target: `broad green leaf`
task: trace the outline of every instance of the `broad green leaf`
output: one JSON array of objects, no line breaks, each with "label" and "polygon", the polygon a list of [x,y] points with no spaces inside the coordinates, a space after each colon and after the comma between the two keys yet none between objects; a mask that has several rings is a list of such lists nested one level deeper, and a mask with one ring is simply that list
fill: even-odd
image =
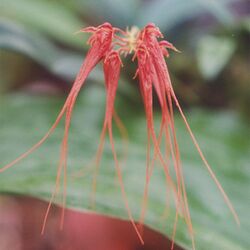
[{"label": "broad green leaf", "polygon": [[197,60],[198,66],[203,76],[207,79],[212,79],[216,77],[226,65],[235,51],[235,43],[233,39],[225,37],[204,36],[199,42],[197,53]]},{"label": "broad green leaf", "polygon": [[84,26],[84,24],[70,9],[63,5],[57,3],[53,1],[41,0],[31,1],[33,0],[13,0],[15,1],[1,0],[1,6],[0,13],[2,17],[8,18],[10,20],[20,22],[29,27],[33,29],[44,33],[52,37],[57,40],[72,46],[82,47],[84,43],[80,36],[76,36],[73,34]]},{"label": "broad green leaf", "polygon": [[[241,221],[241,228],[237,227],[217,188],[203,165],[194,148],[179,116],[176,116],[177,134],[181,148],[183,166],[191,214],[195,232],[196,248],[204,250],[218,249],[237,250],[247,250],[250,244],[249,233],[250,229],[249,212],[250,202],[249,198],[250,180],[249,162],[250,148],[250,130],[248,126],[240,121],[235,113],[211,112],[199,110],[192,110],[187,116],[205,154],[212,165],[218,178],[228,194],[238,213]],[[105,105],[104,88],[95,86],[91,87],[87,84],[80,96],[75,108],[70,131],[68,169],[67,206],[82,209],[89,209],[92,178],[94,167],[91,162],[98,146]],[[41,138],[53,122],[63,102],[61,99],[25,96],[20,94],[13,94],[1,98],[0,135],[0,152],[1,166],[9,162]],[[135,220],[139,218],[145,178],[146,131],[145,118],[142,106],[135,106],[122,97],[118,95],[116,108],[128,130],[130,140],[127,159],[123,161],[123,142],[115,128],[115,143],[123,174],[123,178],[131,209]],[[54,186],[59,150],[63,132],[63,124],[61,124],[54,134],[42,147],[27,158],[7,171],[0,174],[0,190],[32,195],[48,199]],[[117,180],[110,147],[108,142],[104,150],[97,182],[96,201],[96,212],[127,218],[127,213],[122,199],[119,185]],[[162,169],[156,165],[151,181],[148,207],[145,223],[171,237],[175,213],[172,201],[166,218],[164,214],[166,203],[166,189],[165,180]],[[187,249],[191,249],[190,240],[184,221],[180,219],[177,228],[176,241]],[[156,127],[160,121],[156,112]],[[56,202],[62,202],[58,195]]]}]

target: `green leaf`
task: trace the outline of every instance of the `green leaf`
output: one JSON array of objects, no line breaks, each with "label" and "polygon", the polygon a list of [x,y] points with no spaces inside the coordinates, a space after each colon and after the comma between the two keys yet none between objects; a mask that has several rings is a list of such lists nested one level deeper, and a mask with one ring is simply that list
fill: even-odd
[{"label": "green leaf", "polygon": [[[23,54],[27,56],[54,74],[61,77],[65,80],[73,80],[84,59],[84,54],[79,55],[79,53],[73,52],[67,52],[58,48],[42,35],[36,32],[29,32],[23,27],[12,22],[5,20],[0,20],[0,48],[9,51],[11,51]],[[100,69],[96,69],[91,75],[92,79],[99,80],[100,82],[101,74]]]},{"label": "green leaf", "polygon": [[233,39],[225,37],[204,36],[199,42],[197,53],[197,60],[198,66],[203,76],[207,79],[212,79],[216,77],[227,64],[235,51],[236,45]]},{"label": "green leaf", "polygon": [[72,10],[63,5],[61,5],[53,1],[39,0],[34,1],[30,0],[22,0],[14,1],[2,0],[0,12],[1,16],[13,21],[21,22],[28,27],[33,29],[44,33],[52,37],[57,40],[67,44],[71,46],[82,47],[84,43],[82,40],[81,36],[75,36],[74,33],[82,28],[84,24],[76,15]]},{"label": "green leaf", "polygon": [[[250,229],[249,212],[250,203],[248,192],[250,185],[249,159],[250,151],[250,127],[241,122],[235,114],[231,113],[216,112],[212,113],[199,110],[192,110],[187,116],[205,154],[212,165],[217,176],[238,212],[241,222],[241,228],[237,227],[217,188],[203,165],[194,148],[179,116],[176,116],[176,127],[181,149],[184,172],[191,214],[195,232],[196,248],[206,250],[216,249],[239,250],[247,250],[250,244],[249,233]],[[90,164],[98,146],[105,106],[104,88],[93,86],[89,88],[88,83],[79,98],[74,111],[70,132],[68,168],[67,206],[83,209],[89,209],[89,199],[91,192],[92,175],[94,167]],[[41,138],[53,122],[64,100],[52,98],[23,96],[18,94],[1,97],[0,136],[0,152],[1,166],[8,163],[31,146]],[[0,175],[0,190],[32,195],[48,199],[54,186],[60,146],[63,132],[63,124],[61,124],[53,135],[42,147],[27,158]],[[142,107],[136,107],[118,95],[117,100],[117,110],[128,129],[130,139],[127,160],[121,162],[122,171],[126,190],[134,218],[139,218],[145,178],[146,136],[145,116]],[[96,211],[102,213],[120,217],[127,218],[127,213],[121,197],[120,187],[116,178],[114,164],[110,147],[107,142],[102,159],[100,171],[98,176],[96,196]],[[165,180],[162,169],[156,165],[150,186],[149,202],[145,223],[171,237],[175,213],[173,203],[170,202],[169,217],[163,217],[166,204],[166,189]],[[184,221],[180,219],[177,228],[176,241],[187,248],[191,249],[190,241]],[[123,158],[123,145],[118,133],[115,128],[115,143],[119,159]],[[160,122],[159,115],[155,113],[156,125]],[[77,172],[82,170],[82,176]],[[57,202],[61,201],[59,195]]]}]

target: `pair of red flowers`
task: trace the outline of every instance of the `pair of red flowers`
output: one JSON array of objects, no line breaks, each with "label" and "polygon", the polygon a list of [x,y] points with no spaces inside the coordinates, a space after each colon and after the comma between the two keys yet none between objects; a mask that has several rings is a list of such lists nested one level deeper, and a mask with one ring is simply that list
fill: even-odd
[{"label": "pair of red flowers", "polygon": [[[173,235],[173,241],[179,213],[183,215],[188,227],[192,240],[194,249],[193,234],[193,230],[188,205],[184,181],[180,159],[180,154],[175,131],[173,108],[173,103],[177,107],[182,117],[190,135],[203,161],[209,172],[222,194],[236,221],[239,222],[237,215],[232,205],[200,149],[180,106],[173,89],[164,56],[169,56],[167,48],[177,51],[172,44],[164,40],[158,41],[163,36],[159,29],[153,24],[149,24],[140,30],[135,27],[125,32],[117,28],[112,27],[110,23],[105,23],[97,27],[89,27],[81,30],[80,32],[88,32],[92,34],[88,41],[91,46],[77,76],[75,81],[62,109],[59,114],[55,122],[45,136],[35,145],[28,151],[12,162],[1,169],[0,173],[13,165],[36,149],[47,139],[57,126],[65,114],[65,126],[64,135],[61,147],[61,155],[59,163],[55,189],[52,195],[50,204],[47,210],[44,222],[43,229],[44,230],[45,225],[51,204],[59,188],[60,180],[62,173],[64,180],[64,196],[63,207],[65,206],[66,200],[66,172],[67,162],[68,136],[72,112],[78,94],[88,75],[97,64],[102,61],[105,79],[106,95],[106,110],[101,139],[96,158],[96,168],[98,168],[102,152],[106,132],[108,132],[118,177],[121,188],[124,201],[131,221],[141,241],[143,240],[131,214],[123,184],[121,172],[115,149],[112,132],[112,121],[115,115],[114,108],[115,99],[122,63],[120,56],[134,53],[133,60],[137,59],[138,67],[136,74],[139,78],[139,85],[145,108],[147,124],[147,134],[148,142],[146,176],[146,183],[144,193],[143,206],[141,214],[141,222],[143,222],[146,209],[146,204],[148,192],[148,186],[153,169],[154,161],[158,158],[163,168],[168,186],[173,191],[175,199],[176,209],[176,217]],[[159,133],[156,135],[153,116],[153,90],[155,90],[161,108],[162,114],[161,124]],[[172,159],[175,171],[175,178],[172,178],[169,171],[169,159]],[[163,137],[165,142],[166,152],[163,154],[160,148]],[[151,144],[152,144],[154,153],[153,159],[150,159]],[[95,189],[96,175],[95,174],[93,184]],[[62,219],[63,224],[64,212],[63,208]]]}]

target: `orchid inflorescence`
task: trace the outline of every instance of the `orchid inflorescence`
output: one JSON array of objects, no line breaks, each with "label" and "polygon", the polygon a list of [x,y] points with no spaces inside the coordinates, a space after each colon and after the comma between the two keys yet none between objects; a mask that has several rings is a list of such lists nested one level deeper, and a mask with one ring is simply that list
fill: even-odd
[{"label": "orchid inflorescence", "polygon": [[[164,171],[167,185],[174,195],[176,208],[176,212],[174,228],[172,238],[173,243],[178,219],[180,215],[184,217],[192,240],[192,244],[194,249],[194,234],[188,204],[180,157],[179,147],[177,141],[175,129],[173,105],[177,107],[194,144],[197,149],[200,156],[223,196],[237,223],[239,223],[238,217],[230,201],[205,158],[192,132],[190,127],[177,99],[172,86],[165,58],[169,56],[169,49],[179,52],[172,44],[165,40],[158,41],[164,38],[158,27],[151,23],[147,25],[140,31],[136,26],[125,31],[114,27],[108,22],[96,27],[87,27],[78,32],[83,32],[92,33],[87,43],[91,46],[89,50],[65,102],[55,122],[45,136],[36,144],[30,149],[12,162],[0,169],[0,173],[9,168],[38,148],[51,134],[65,114],[65,124],[64,135],[61,147],[61,152],[56,181],[55,189],[52,194],[50,202],[46,212],[42,231],[44,231],[45,226],[51,205],[54,198],[59,189],[61,175],[63,175],[64,191],[63,205],[61,225],[63,224],[64,213],[64,209],[66,202],[66,178],[68,139],[69,130],[73,108],[80,90],[89,74],[99,62],[103,63],[106,93],[106,106],[105,117],[95,161],[96,170],[93,179],[93,188],[95,191],[96,181],[96,176],[103,149],[104,141],[106,132],[108,132],[117,174],[121,188],[123,198],[128,214],[130,220],[140,240],[143,244],[143,239],[141,233],[132,216],[129,206],[122,178],[122,174],[116,153],[112,131],[112,123],[113,119],[119,124],[119,118],[114,109],[115,100],[122,63],[121,56],[125,57],[129,54],[133,54],[132,59],[133,61],[137,60],[138,67],[134,77],[139,77],[139,85],[145,109],[147,126],[147,139],[148,143],[147,150],[146,178],[140,222],[142,224],[144,220],[146,209],[149,184],[153,170],[155,161],[158,160]],[[161,110],[161,123],[158,135],[155,131],[153,113],[153,90],[155,91]],[[174,179],[170,174],[170,158],[174,167],[175,175]],[[163,140],[166,150],[162,153],[161,146]],[[153,158],[150,153],[153,147]]]}]

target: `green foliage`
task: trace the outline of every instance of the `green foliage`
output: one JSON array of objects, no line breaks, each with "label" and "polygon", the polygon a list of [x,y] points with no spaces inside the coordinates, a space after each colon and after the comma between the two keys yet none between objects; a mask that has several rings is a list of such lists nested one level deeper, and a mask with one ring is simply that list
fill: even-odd
[{"label": "green foliage", "polygon": [[56,40],[64,43],[71,46],[78,47],[78,48],[84,46],[84,42],[81,38],[74,35],[74,33],[80,29],[85,26],[83,22],[76,15],[72,10],[68,8],[64,5],[59,4],[55,1],[41,0],[31,1],[33,0],[21,0],[15,1],[1,0],[1,6],[0,13],[2,18],[6,18],[13,21],[21,23],[26,26],[30,29],[43,33],[51,37]]},{"label": "green foliage", "polygon": [[250,34],[250,17],[246,18],[243,22],[243,26]]},{"label": "green foliage", "polygon": [[[33,31],[32,33],[28,32],[25,28],[12,22],[3,19],[0,23],[0,46],[3,50],[12,52],[23,55],[31,59],[53,74],[62,78],[70,83],[71,80],[74,79],[84,59],[84,54],[79,55],[78,53],[71,51],[66,51],[59,48],[54,45],[50,40],[43,36],[39,33]],[[102,73],[98,67],[91,76],[91,80],[100,81]],[[1,74],[2,76],[13,73],[13,67],[7,69]],[[6,82],[1,82],[1,84],[6,84]],[[13,62],[9,64],[13,65]],[[18,80],[18,73],[17,75],[16,75]],[[4,78],[2,81],[6,81]],[[13,60],[12,58],[9,60]]]},{"label": "green foliage", "polygon": [[[242,123],[235,114],[222,112],[213,113],[204,111],[194,110],[187,115],[194,131],[208,159],[213,166],[215,172],[236,208],[241,221],[241,228],[237,227],[219,192],[197,154],[179,116],[176,116],[177,135],[179,139],[189,202],[194,226],[197,249],[212,250],[210,249],[246,250],[250,244],[248,233],[250,231],[248,190],[250,189],[250,178],[249,165],[250,145],[249,140],[250,132],[249,127]],[[97,149],[103,118],[105,99],[103,88],[87,85],[80,97],[74,112],[70,134],[69,147],[67,206],[83,209],[89,209],[89,199],[91,192],[91,184],[94,167],[91,163]],[[48,129],[54,120],[61,106],[63,100],[41,97],[30,97],[17,94],[1,98],[0,137],[1,144],[0,151],[1,166],[7,163],[26,150],[40,138]],[[33,195],[49,200],[54,185],[60,145],[63,132],[63,124],[61,124],[54,134],[42,147],[27,158],[7,171],[0,174],[0,190]],[[136,108],[119,95],[117,101],[117,110],[128,129],[130,140],[127,160],[123,159],[123,142],[115,129],[115,143],[122,168],[125,185],[133,215],[137,219],[139,218],[145,177],[146,131],[145,117],[142,107]],[[121,196],[120,188],[116,176],[110,147],[107,142],[101,164],[96,193],[96,212],[127,218],[127,214]],[[146,224],[170,236],[173,228],[174,216],[174,207],[171,200],[167,218],[163,216],[166,211],[166,189],[165,180],[162,169],[157,165],[154,172],[150,186],[149,204],[146,216]],[[176,241],[190,250],[190,241],[184,221],[180,219],[177,229]],[[158,114],[156,114],[156,126],[160,122]],[[60,195],[56,202],[61,203]]]},{"label": "green foliage", "polygon": [[198,66],[204,78],[208,79],[212,79],[216,77],[226,65],[228,63],[234,52],[236,47],[235,41],[231,38],[231,39],[227,37],[221,37],[203,36],[199,43],[199,47],[197,51],[197,56]]}]

